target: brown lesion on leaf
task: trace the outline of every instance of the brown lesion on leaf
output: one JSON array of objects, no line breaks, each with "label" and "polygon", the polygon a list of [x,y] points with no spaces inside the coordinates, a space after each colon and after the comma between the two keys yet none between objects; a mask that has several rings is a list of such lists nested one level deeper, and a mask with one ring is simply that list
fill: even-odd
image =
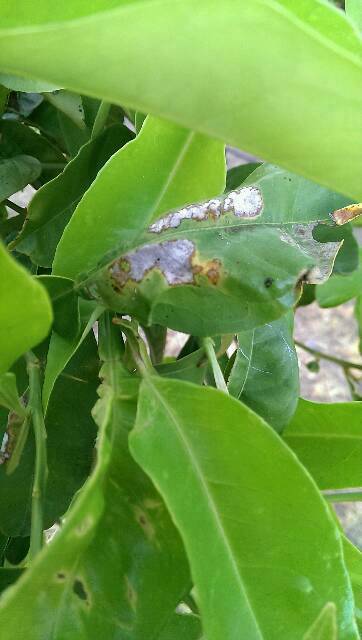
[{"label": "brown lesion on leaf", "polygon": [[216,286],[219,282],[221,275],[221,270],[222,264],[220,260],[215,258],[204,263],[199,263],[193,264],[192,269],[195,276],[205,276],[211,284]]},{"label": "brown lesion on leaf", "polygon": [[332,219],[339,225],[343,225],[353,220],[362,215],[362,203],[358,203],[356,204],[352,204],[347,206],[340,209],[335,210],[331,215]]},{"label": "brown lesion on leaf", "polygon": [[211,284],[217,285],[221,276],[222,262],[217,258],[207,261],[202,261],[196,254],[194,243],[187,239],[178,239],[152,244],[147,244],[113,262],[109,269],[111,287],[117,293],[121,293],[124,286],[129,282],[140,283],[153,269],[161,272],[170,286],[190,284],[197,284],[196,276],[205,276]]},{"label": "brown lesion on leaf", "polygon": [[156,547],[159,546],[156,534],[156,530],[154,525],[148,513],[139,506],[135,504],[133,511],[136,521],[143,531],[147,539],[155,545]]}]

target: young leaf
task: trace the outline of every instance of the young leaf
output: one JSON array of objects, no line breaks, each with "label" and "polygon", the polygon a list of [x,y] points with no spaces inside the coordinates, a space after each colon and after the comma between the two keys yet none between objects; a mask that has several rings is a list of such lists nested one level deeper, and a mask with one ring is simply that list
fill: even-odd
[{"label": "young leaf", "polygon": [[[76,491],[82,486],[92,467],[96,429],[90,413],[97,397],[98,376],[99,364],[97,356],[97,346],[93,335],[88,335],[55,383],[54,389],[47,406],[45,421],[47,437],[48,476],[46,498],[44,504],[44,518],[46,527],[50,526],[65,513]],[[12,536],[23,536],[29,534],[31,503],[31,488],[33,483],[34,463],[34,433],[30,431],[16,468],[12,473],[8,474],[8,468],[12,461],[13,453],[4,465],[0,465],[0,530]],[[9,423],[7,430],[15,445],[17,434],[13,423]]]},{"label": "young leaf", "polygon": [[38,178],[41,172],[41,166],[38,160],[33,157],[25,155],[20,155],[4,160],[0,160],[0,201],[4,200]]},{"label": "young leaf", "polygon": [[[362,64],[362,45],[356,31],[344,14],[323,0],[261,0],[257,2],[200,0],[145,2],[114,2],[109,12],[109,3],[85,19],[84,2],[75,2],[71,11],[65,8],[48,14],[43,0],[30,11],[22,0],[21,8],[7,9],[0,34],[0,67],[8,72],[46,79],[71,89],[149,113],[155,113],[277,163],[358,199],[362,196],[361,180],[362,106],[360,83]],[[127,61],[120,74],[120,63]],[[68,21],[69,13],[77,20]]]},{"label": "young leaf", "polygon": [[51,267],[57,245],[66,225],[79,201],[96,177],[98,172],[108,159],[121,147],[132,138],[131,132],[122,125],[113,125],[97,137],[91,140],[81,148],[77,156],[65,167],[64,171],[37,191],[30,204],[26,223],[16,241],[17,250],[30,256],[33,262],[42,266]]},{"label": "young leaf", "polygon": [[331,601],[336,605],[339,640],[358,639],[353,616],[353,598],[343,562],[339,532],[327,506],[310,477],[278,436],[255,414],[242,404],[214,389],[199,387],[185,382],[149,377],[142,382],[135,430],[130,435],[131,450],[135,458],[149,474],[162,495],[183,538],[191,567],[206,636],[210,640],[237,640],[241,638],[279,640],[287,635],[298,638],[306,632],[324,606]]},{"label": "young leaf", "polygon": [[[97,461],[94,471],[69,511],[62,529],[34,564],[22,577],[12,590],[6,593],[0,603],[0,621],[4,640],[19,636],[34,640],[51,635],[60,638],[76,637],[80,640],[126,637],[130,640],[162,639],[162,631],[173,617],[176,606],[190,587],[188,568],[181,541],[159,496],[148,479],[129,455],[127,443],[128,431],[134,422],[138,382],[129,378],[115,358],[112,350],[113,359],[105,364],[102,373],[103,383],[100,389],[101,398],[95,410],[95,416],[100,428],[97,447]],[[34,601],[34,580],[37,585],[37,597]],[[20,606],[22,617],[14,615]]]},{"label": "young leaf", "polygon": [[52,309],[48,296],[44,287],[27,273],[6,251],[0,243],[0,299],[7,302],[0,307],[0,374],[6,372],[19,356],[43,340],[49,331],[52,321]]},{"label": "young leaf", "polygon": [[42,172],[39,178],[39,182],[43,183],[53,178],[64,168],[66,162],[64,156],[61,151],[46,138],[21,122],[2,119],[0,123],[1,144],[0,149],[0,158],[9,158],[20,155],[28,155],[36,158],[42,164]]},{"label": "young leaf", "polygon": [[214,195],[223,190],[225,178],[224,146],[218,142],[154,118],[148,118],[136,139],[117,152],[99,173],[96,179],[84,196],[65,230],[56,252],[53,267],[54,274],[73,278],[94,269],[105,256],[121,247],[121,251],[133,246],[144,230],[162,212],[196,198]]},{"label": "young leaf", "polygon": [[300,399],[296,412],[290,423],[283,432],[283,438],[288,445],[292,449],[314,478],[321,489],[340,489],[350,487],[359,487],[361,482],[362,430],[362,404],[357,402],[341,403],[316,403]]},{"label": "young leaf", "polygon": [[273,322],[248,332],[239,333],[237,337],[238,343],[235,360],[228,381],[229,393],[242,401],[257,413],[277,431],[281,431],[291,419],[297,406],[299,393],[299,375],[298,362],[293,339],[293,328],[294,320],[293,313],[291,312]]}]

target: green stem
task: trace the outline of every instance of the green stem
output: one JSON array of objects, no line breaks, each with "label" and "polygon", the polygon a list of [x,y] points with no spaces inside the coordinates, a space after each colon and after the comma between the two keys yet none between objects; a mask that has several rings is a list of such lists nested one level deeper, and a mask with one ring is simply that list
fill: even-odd
[{"label": "green stem", "polygon": [[324,498],[329,502],[335,503],[344,502],[362,502],[362,488],[361,490],[351,491],[339,491],[333,492],[323,493]]},{"label": "green stem", "polygon": [[92,138],[96,137],[100,133],[104,127],[108,118],[109,113],[111,106],[111,104],[107,102],[102,100],[99,107],[96,117],[94,121],[91,137]]},{"label": "green stem", "polygon": [[17,213],[25,216],[27,211],[27,209],[18,205],[10,200],[9,199],[5,199],[4,202],[5,206],[12,209],[13,211],[17,212]]},{"label": "green stem", "polygon": [[359,364],[351,362],[326,354],[314,349],[309,347],[303,343],[299,342],[300,341],[295,340],[295,345],[296,345],[305,351],[313,355],[317,358],[320,358],[331,362],[345,369],[353,369],[362,370],[362,364]]},{"label": "green stem", "polygon": [[210,365],[212,369],[216,386],[218,389],[228,394],[228,391],[226,383],[215,353],[213,340],[210,338],[203,338],[202,343],[204,348]]},{"label": "green stem", "polygon": [[29,410],[31,415],[35,439],[35,468],[32,497],[31,533],[30,540],[29,559],[32,560],[42,548],[43,542],[43,516],[44,500],[47,476],[47,466],[46,433],[42,405],[41,390],[40,363],[31,351],[27,355],[27,363],[29,378]]}]

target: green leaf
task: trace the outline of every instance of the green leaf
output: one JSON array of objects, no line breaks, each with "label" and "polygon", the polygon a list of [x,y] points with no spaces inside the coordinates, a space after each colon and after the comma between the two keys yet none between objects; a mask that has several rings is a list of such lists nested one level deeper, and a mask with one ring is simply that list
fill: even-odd
[{"label": "green leaf", "polygon": [[6,87],[5,87],[0,84],[0,117],[6,109],[7,102],[8,100],[9,92]]},{"label": "green leaf", "polygon": [[362,632],[362,554],[360,550],[352,544],[353,543],[344,536],[343,537],[343,548],[345,561],[350,577],[354,595],[355,605],[355,613],[357,622],[360,632]]},{"label": "green leaf", "polygon": [[[158,219],[138,238],[133,241],[134,251],[116,257],[116,249],[104,257],[94,274],[89,277],[89,290],[115,311],[135,316],[144,326],[158,324],[197,336],[208,336],[249,330],[278,318],[295,305],[299,296],[301,280],[313,283],[324,281],[331,273],[341,234],[341,227],[318,223],[331,222],[330,212],[345,202],[345,198],[309,181],[272,166],[263,166],[251,174],[241,189],[228,195],[172,212]],[[321,242],[316,237],[317,231],[321,237]],[[124,235],[129,231],[125,226]]]},{"label": "green leaf", "polygon": [[206,374],[208,362],[203,349],[199,349],[184,357],[169,363],[164,363],[156,366],[156,369],[159,374],[164,377],[185,380],[198,384],[203,384]]},{"label": "green leaf", "polygon": [[224,189],[225,171],[224,146],[218,142],[154,118],[148,118],[136,139],[117,152],[102,170],[84,196],[65,230],[56,252],[53,268],[55,274],[75,279],[79,274],[90,272],[104,256],[118,247],[125,250],[134,244],[145,228],[160,214],[187,201],[219,193]]},{"label": "green leaf", "polygon": [[362,355],[362,295],[361,295],[357,298],[355,306],[355,316],[357,321],[359,333],[359,350]]},{"label": "green leaf", "polygon": [[25,415],[25,408],[21,403],[19,399],[19,395],[17,387],[16,378],[15,374],[9,372],[1,375],[0,378],[0,405],[10,410],[8,411],[13,411],[24,417]]},{"label": "green leaf", "polygon": [[74,290],[74,281],[56,276],[44,275],[37,278],[46,289],[51,300],[54,314],[53,329],[56,333],[63,337],[73,340],[79,335],[80,327],[79,300]]},{"label": "green leaf", "polygon": [[0,120],[0,131],[1,137],[0,158],[10,158],[19,155],[29,155],[35,157],[42,165],[42,173],[39,179],[41,183],[46,182],[60,172],[64,166],[66,161],[62,153],[50,142],[42,135],[39,134],[31,128],[17,121],[5,120]]},{"label": "green leaf", "polygon": [[326,282],[316,288],[316,298],[320,307],[325,308],[337,306],[354,298],[362,295],[362,249],[360,249],[359,256],[359,268],[348,275],[334,275]]},{"label": "green leaf", "polygon": [[[48,403],[45,419],[47,439],[48,473],[46,497],[44,503],[44,516],[46,528],[50,526],[65,513],[74,494],[83,484],[92,467],[96,430],[91,415],[97,396],[99,362],[97,356],[97,346],[93,335],[88,335],[55,383],[53,392]],[[34,438],[31,430],[27,439],[19,462],[15,470],[9,476],[8,467],[12,460],[12,454],[7,462],[0,467],[0,530],[11,536],[23,536],[29,534],[31,505],[31,489],[33,484],[34,462]],[[7,431],[16,442],[16,436],[13,425],[9,424]]]},{"label": "green leaf", "polygon": [[227,171],[226,184],[226,192],[236,189],[259,167],[261,163],[248,163],[234,167]]},{"label": "green leaf", "polygon": [[52,310],[48,296],[42,285],[29,275],[6,251],[0,243],[0,300],[6,300],[6,304],[2,304],[0,308],[0,374],[6,372],[19,356],[43,340],[49,332],[52,320]]},{"label": "green leaf", "polygon": [[157,640],[202,640],[202,633],[200,620],[196,615],[174,614],[170,622],[157,638]]},{"label": "green leaf", "polygon": [[295,415],[283,433],[283,438],[290,448],[295,452],[302,463],[312,475],[321,489],[340,489],[350,487],[359,487],[361,482],[362,430],[362,404],[357,402],[337,403],[316,403],[300,399]]},{"label": "green leaf", "polygon": [[80,329],[78,334],[72,337],[72,334],[64,335],[54,331],[51,336],[49,346],[45,371],[43,390],[42,396],[44,409],[46,410],[55,382],[68,363],[92,329],[99,316],[103,313],[104,308],[96,305],[92,302],[88,301],[79,300],[79,308],[73,308],[74,313],[68,319],[77,326],[80,320]]},{"label": "green leaf", "polygon": [[327,506],[310,477],[275,432],[248,408],[219,391],[173,380],[149,377],[141,385],[136,425],[130,437],[131,452],[150,476],[163,497],[182,536],[190,563],[207,640],[237,640],[241,638],[279,640],[288,634],[292,638],[301,638],[326,604],[332,601],[336,604],[339,640],[358,638],[353,617],[353,600],[343,561],[339,532]]},{"label": "green leaf", "polygon": [[81,148],[77,156],[65,167],[64,171],[37,191],[30,204],[26,223],[15,243],[17,250],[30,256],[34,263],[42,266],[51,267],[57,245],[66,225],[79,201],[96,177],[98,172],[108,159],[121,147],[132,138],[131,132],[122,125],[113,125]]},{"label": "green leaf", "polygon": [[19,76],[15,76],[7,74],[0,73],[0,83],[12,91],[16,91],[30,93],[40,93],[50,91],[60,88],[54,85],[47,82],[25,78]]},{"label": "green leaf", "polygon": [[345,10],[348,17],[353,21],[361,33],[362,30],[362,4],[361,0],[345,0]]},{"label": "green leaf", "polygon": [[334,602],[330,602],[325,605],[320,614],[307,633],[303,636],[303,640],[338,640],[337,632],[336,609]]},{"label": "green leaf", "polygon": [[41,172],[41,166],[38,160],[33,157],[25,155],[20,155],[4,160],[0,160],[0,201],[4,200],[16,192],[23,189],[27,185],[37,179]]},{"label": "green leaf", "polygon": [[273,322],[248,332],[237,334],[238,344],[235,360],[228,381],[229,393],[243,402],[257,413],[277,431],[281,431],[291,419],[297,406],[299,393],[299,375],[298,362],[293,339],[293,331],[294,317],[292,311]]},{"label": "green leaf", "polygon": [[57,83],[79,93],[85,93],[147,113],[156,114],[277,163],[357,199],[361,199],[362,100],[360,86],[362,63],[362,45],[357,33],[344,14],[328,3],[317,0],[261,0],[257,2],[200,0],[196,3],[192,0],[150,2],[122,1],[97,5],[97,13],[85,17],[84,2],[75,1],[73,9],[62,8],[50,16],[43,0],[30,10],[24,10],[24,0],[19,11],[7,8],[0,35],[0,66],[6,73],[16,73]]},{"label": "green leaf", "polygon": [[[129,456],[127,442],[128,432],[134,421],[138,382],[126,376],[114,358],[103,368],[102,375],[104,381],[100,389],[101,398],[94,413],[100,429],[97,446],[97,461],[94,471],[72,506],[61,530],[44,550],[35,563],[21,578],[14,589],[7,592],[0,603],[0,618],[3,640],[9,640],[16,636],[36,640],[40,637],[74,638],[88,640],[103,638],[127,638],[131,640],[158,639],[181,598],[190,589],[188,568],[180,539],[159,496],[148,479]],[[37,586],[37,598],[33,599],[35,582]],[[14,615],[21,607],[22,617]]]},{"label": "green leaf", "polygon": [[83,105],[81,96],[65,90],[56,90],[45,94],[44,93],[44,98],[60,111],[70,118],[70,119],[79,129],[86,129]]}]

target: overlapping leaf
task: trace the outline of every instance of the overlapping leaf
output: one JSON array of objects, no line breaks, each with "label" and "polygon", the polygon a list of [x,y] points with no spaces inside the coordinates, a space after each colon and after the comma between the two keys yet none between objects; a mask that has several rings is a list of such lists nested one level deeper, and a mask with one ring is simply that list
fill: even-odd
[{"label": "overlapping leaf", "polygon": [[298,402],[299,388],[299,377],[298,362],[293,339],[293,314],[290,312],[278,320],[248,332],[237,334],[238,344],[235,359],[228,380],[228,387],[230,394],[244,402],[279,432],[292,418]]},{"label": "overlapping leaf", "polygon": [[[331,273],[339,242],[331,240],[340,236],[339,227],[333,226],[330,214],[348,203],[345,198],[307,180],[272,166],[264,165],[249,176],[240,190],[234,191],[228,195],[172,212],[155,221],[142,236],[133,240],[134,249],[109,264],[110,256],[106,256],[107,267],[89,279],[91,291],[99,295],[113,310],[137,316],[145,326],[155,323],[195,335],[203,336],[251,330],[278,318],[294,305],[300,293],[300,281],[323,282]],[[320,242],[315,237],[319,231]]]},{"label": "overlapping leaf", "polygon": [[46,336],[50,329],[52,320],[52,311],[50,302],[44,287],[28,274],[6,251],[0,243],[0,298],[2,302],[0,309],[0,374],[6,372],[15,360],[26,351],[40,342]]},{"label": "overlapping leaf", "polygon": [[[7,0],[3,0],[0,40],[0,66],[4,71],[47,80],[81,93],[86,93],[148,113],[158,114],[190,128],[219,138],[359,199],[362,194],[360,179],[362,164],[362,92],[361,88],[362,46],[357,32],[345,16],[329,3],[318,0],[306,0],[297,3],[290,0],[260,0],[250,3],[243,0],[206,0],[118,1],[100,2],[89,8],[83,0],[74,1],[71,8],[62,5],[50,14],[45,0],[30,8],[24,0],[9,8]],[[267,41],[267,51],[260,45]]]},{"label": "overlapping leaf", "polygon": [[206,637],[210,640],[219,640],[301,638],[328,602],[333,602],[337,612],[338,640],[357,639],[358,635],[353,617],[353,597],[344,566],[339,532],[326,504],[308,475],[278,436],[255,414],[243,405],[219,391],[179,381],[151,377],[142,382],[136,426],[131,435],[131,450],[136,459],[150,475],[162,495],[182,535],[189,558]]},{"label": "overlapping leaf", "polygon": [[16,243],[17,250],[30,256],[35,264],[51,267],[55,251],[60,238],[78,202],[94,180],[99,170],[112,155],[122,146],[132,138],[131,132],[122,125],[113,125],[98,137],[85,144],[77,155],[54,180],[46,184],[35,195],[30,204],[26,223]]},{"label": "overlapping leaf", "polygon": [[[24,635],[31,640],[53,636],[69,640],[94,639],[102,637],[137,640],[162,638],[162,631],[173,617],[176,606],[190,587],[188,569],[181,542],[160,498],[148,479],[137,466],[128,453],[127,436],[134,419],[138,382],[129,378],[115,359],[112,350],[112,358],[103,369],[104,382],[100,390],[101,397],[95,415],[100,427],[97,450],[97,462],[94,471],[68,514],[62,530],[15,586],[5,594],[0,602],[0,619],[4,640]],[[21,618],[14,613],[20,608],[22,612]],[[37,587],[37,595],[34,601],[34,583]]]},{"label": "overlapping leaf", "polygon": [[283,432],[283,437],[312,475],[321,489],[338,489],[350,487],[359,487],[361,483],[362,431],[362,404],[357,402],[343,403],[316,403],[300,399],[296,413],[290,423]]}]

